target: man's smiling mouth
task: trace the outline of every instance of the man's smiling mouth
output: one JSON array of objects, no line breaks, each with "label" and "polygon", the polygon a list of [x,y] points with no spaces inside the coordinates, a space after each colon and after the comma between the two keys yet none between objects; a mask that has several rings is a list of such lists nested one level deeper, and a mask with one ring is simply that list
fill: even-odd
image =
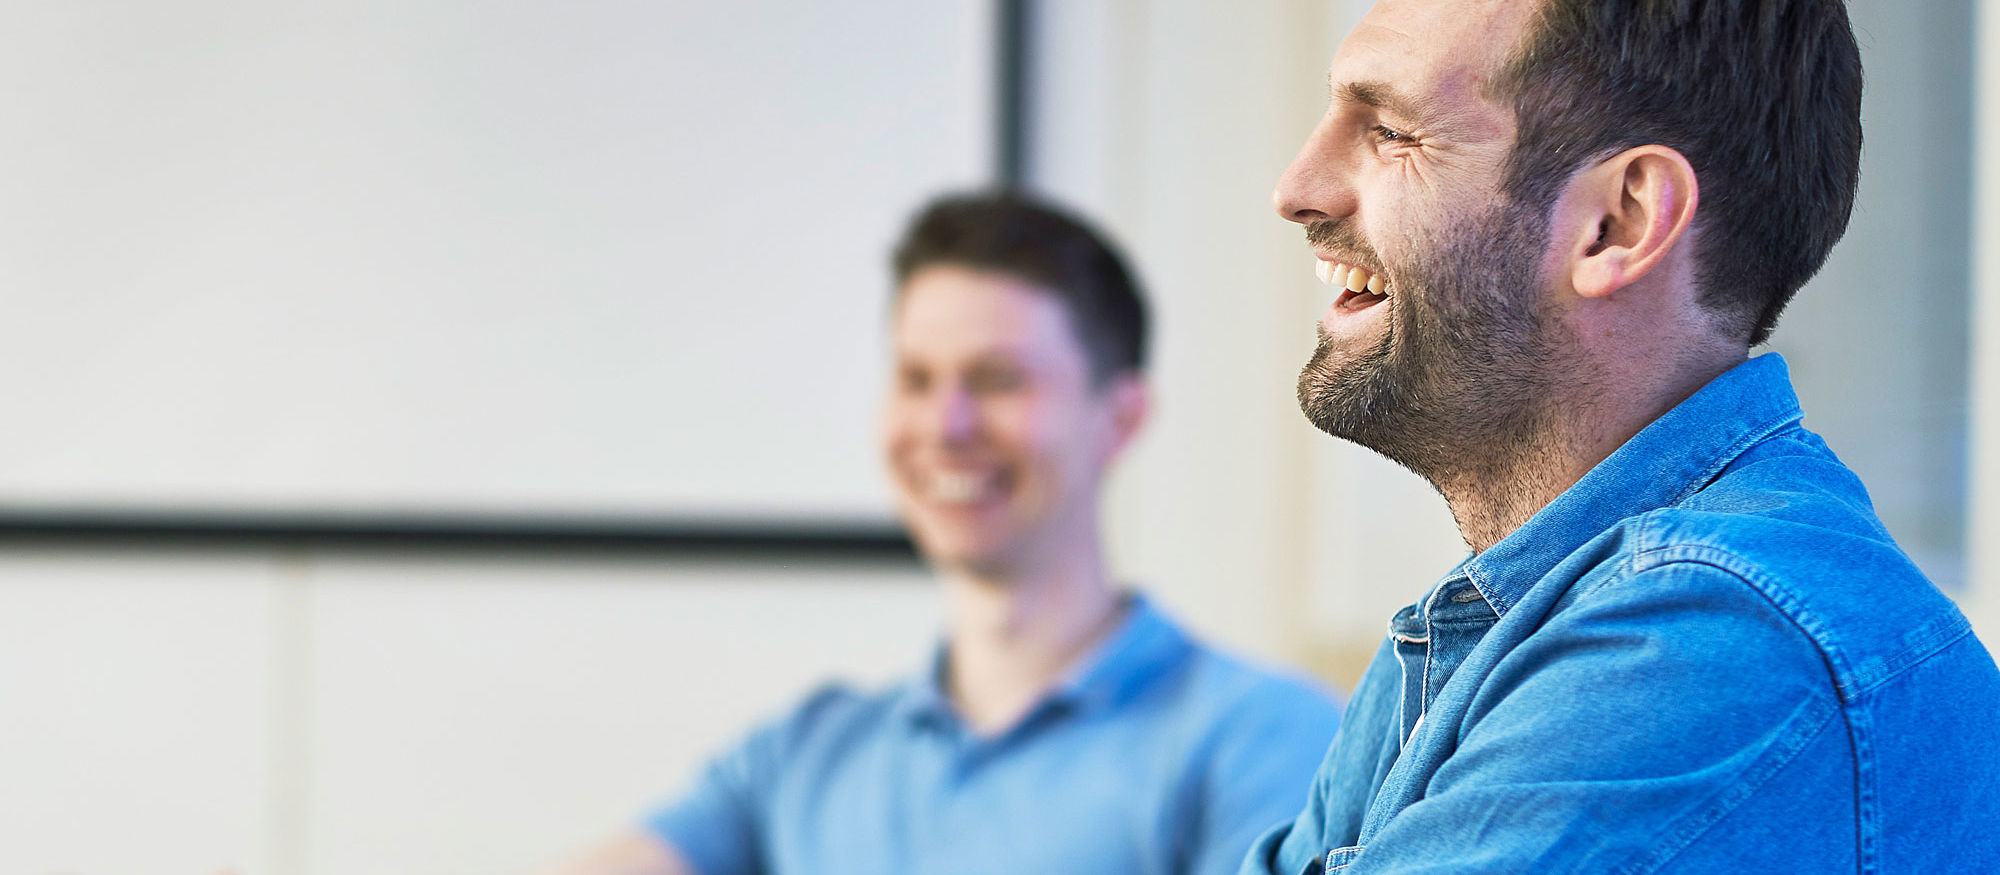
[{"label": "man's smiling mouth", "polygon": [[1012,483],[1012,478],[1005,471],[963,471],[941,470],[930,473],[925,479],[921,494],[934,504],[960,507],[986,503],[1005,495]]},{"label": "man's smiling mouth", "polygon": [[1335,261],[1318,260],[1315,273],[1322,283],[1340,288],[1342,292],[1335,304],[1336,309],[1358,311],[1387,300],[1392,293],[1385,278],[1366,269]]}]

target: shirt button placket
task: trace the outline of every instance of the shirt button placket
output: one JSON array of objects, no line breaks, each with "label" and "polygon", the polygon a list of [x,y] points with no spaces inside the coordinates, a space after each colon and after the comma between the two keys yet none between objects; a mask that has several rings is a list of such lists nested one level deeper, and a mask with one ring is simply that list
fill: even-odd
[{"label": "shirt button placket", "polygon": [[1421,716],[1424,705],[1424,679],[1428,665],[1430,637],[1427,624],[1415,604],[1398,612],[1391,620],[1389,631],[1402,672],[1402,697],[1399,712],[1401,732],[1399,737],[1406,743]]}]

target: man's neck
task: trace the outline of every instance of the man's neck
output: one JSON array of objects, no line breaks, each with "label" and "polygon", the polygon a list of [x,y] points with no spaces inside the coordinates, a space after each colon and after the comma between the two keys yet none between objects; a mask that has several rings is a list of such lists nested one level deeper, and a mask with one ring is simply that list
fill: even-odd
[{"label": "man's neck", "polygon": [[1463,539],[1474,553],[1481,553],[1518,529],[1595,465],[1572,453],[1548,453],[1492,462],[1433,480],[1449,506]]},{"label": "man's neck", "polygon": [[[1626,442],[1719,375],[1743,361],[1743,355],[1709,357],[1698,365],[1607,379],[1563,392],[1564,406],[1542,419],[1543,431],[1532,441],[1514,442],[1522,450],[1507,456],[1478,458],[1466,451],[1471,463],[1430,478],[1449,504],[1464,540],[1475,553],[1483,552],[1522,526]],[[1510,442],[1492,442],[1489,446],[1504,446]]]},{"label": "man's neck", "polygon": [[950,644],[944,680],[949,696],[969,726],[981,734],[995,734],[1015,724],[1078,659],[1109,634],[1122,612],[1120,597],[1108,581],[1095,550],[1067,561],[1047,563],[1030,574],[977,574],[957,569],[944,574]]}]

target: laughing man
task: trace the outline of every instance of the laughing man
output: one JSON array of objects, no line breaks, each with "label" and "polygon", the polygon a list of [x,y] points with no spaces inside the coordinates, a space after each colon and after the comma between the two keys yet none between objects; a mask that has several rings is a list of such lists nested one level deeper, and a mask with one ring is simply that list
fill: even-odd
[{"label": "laughing man", "polygon": [[2000,672],[1963,617],[1890,540],[1856,477],[1806,429],[1782,359],[1749,355],[1845,230],[1859,173],[1861,67],[1845,8],[1838,0],[1382,0],[1344,42],[1331,67],[1332,104],[1275,190],[1278,212],[1304,226],[1324,279],[1340,287],[1297,388],[1312,423],[1411,468],[1442,492],[1473,555],[1394,618],[1300,814],[1254,848],[1243,873],[2000,872]]}]

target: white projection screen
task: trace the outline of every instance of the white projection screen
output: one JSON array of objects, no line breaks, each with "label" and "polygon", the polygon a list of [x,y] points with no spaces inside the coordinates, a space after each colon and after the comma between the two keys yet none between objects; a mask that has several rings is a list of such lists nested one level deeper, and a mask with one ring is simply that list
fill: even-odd
[{"label": "white projection screen", "polygon": [[595,0],[262,2],[71,0],[12,4],[0,37],[0,156],[0,401],[0,510],[10,514],[267,515],[889,523],[891,510],[872,435],[886,367],[887,250],[910,211],[936,192],[991,182],[996,156],[996,18],[989,0]]}]

